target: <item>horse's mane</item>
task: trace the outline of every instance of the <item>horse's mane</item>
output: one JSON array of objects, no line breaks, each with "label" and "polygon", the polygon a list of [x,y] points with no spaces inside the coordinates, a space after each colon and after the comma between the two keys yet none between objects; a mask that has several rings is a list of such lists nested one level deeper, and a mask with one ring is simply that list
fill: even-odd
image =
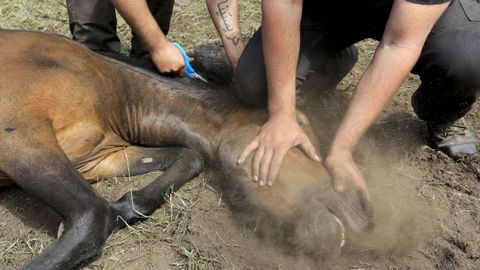
[{"label": "horse's mane", "polygon": [[147,82],[158,86],[159,89],[168,89],[169,92],[196,100],[198,102],[204,105],[211,110],[220,113],[226,113],[240,109],[245,107],[235,95],[233,87],[224,83],[219,83],[214,81],[207,83],[200,82],[193,79],[185,78],[173,78],[158,74],[148,69],[149,64],[123,55],[115,54],[114,56],[110,55],[103,55],[103,58],[117,66],[140,77],[149,81]]}]

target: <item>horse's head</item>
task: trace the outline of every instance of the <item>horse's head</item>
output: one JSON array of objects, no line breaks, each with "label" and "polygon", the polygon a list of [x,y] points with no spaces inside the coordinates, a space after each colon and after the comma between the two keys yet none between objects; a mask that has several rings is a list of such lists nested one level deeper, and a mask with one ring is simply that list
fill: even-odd
[{"label": "horse's head", "polygon": [[[348,242],[349,236],[367,230],[371,225],[371,210],[366,206],[365,199],[358,188],[352,187],[341,193],[336,192],[333,188],[330,177],[321,162],[312,161],[295,147],[288,152],[283,162],[277,179],[272,187],[260,187],[251,180],[249,161],[246,162],[247,166],[232,166],[227,173],[227,182],[233,190],[235,200],[232,200],[232,205],[243,213],[242,218],[253,219],[257,230],[267,235],[273,233],[275,239],[281,238],[294,246],[296,251],[301,252],[321,261],[325,261],[336,257],[340,254],[342,246]],[[301,115],[299,122],[316,145],[317,140],[313,134],[307,118]]]}]

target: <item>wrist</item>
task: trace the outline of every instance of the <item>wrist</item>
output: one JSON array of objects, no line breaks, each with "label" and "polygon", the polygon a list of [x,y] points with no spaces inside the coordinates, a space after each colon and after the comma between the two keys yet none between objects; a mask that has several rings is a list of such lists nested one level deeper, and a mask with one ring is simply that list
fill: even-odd
[{"label": "wrist", "polygon": [[230,64],[235,65],[238,61],[245,47],[242,37],[240,32],[232,32],[234,33],[230,33],[226,36],[224,36],[222,41],[224,49],[230,63]]},{"label": "wrist", "polygon": [[227,58],[229,63],[233,70],[235,70],[238,64],[241,55],[241,51],[240,54],[234,53],[227,53]]},{"label": "wrist", "polygon": [[[241,31],[238,29],[226,32],[222,35],[222,37],[224,44],[232,44],[237,45],[244,44]],[[235,37],[235,41],[234,39]],[[237,42],[238,40],[238,44]]]},{"label": "wrist", "polygon": [[344,155],[351,156],[352,156],[353,148],[353,146],[341,143],[337,143],[334,141],[331,146],[328,152],[328,156],[332,156],[341,155],[346,156]]},{"label": "wrist", "polygon": [[152,44],[146,44],[146,46],[150,52],[152,54],[157,53],[164,50],[166,48],[171,45],[170,41],[167,40],[165,36],[159,36],[158,38],[152,39],[155,41],[149,42]]},{"label": "wrist", "polygon": [[295,121],[295,110],[283,109],[285,110],[269,110],[269,118],[270,120],[281,119],[294,119]]},{"label": "wrist", "polygon": [[[272,118],[284,118],[282,119],[288,118],[295,119],[296,117],[295,94],[291,95],[288,95],[285,97],[278,96],[277,98],[270,98],[268,103],[269,103],[268,107],[269,117]],[[288,91],[279,90],[277,91],[268,91],[271,92],[284,93]]]}]

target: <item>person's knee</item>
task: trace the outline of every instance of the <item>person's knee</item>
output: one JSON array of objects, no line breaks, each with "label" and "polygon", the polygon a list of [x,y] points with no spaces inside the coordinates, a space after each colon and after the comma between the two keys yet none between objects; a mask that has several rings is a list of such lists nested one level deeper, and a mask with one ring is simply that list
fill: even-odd
[{"label": "person's knee", "polygon": [[457,85],[448,80],[426,78],[422,78],[422,83],[415,93],[412,96],[412,107],[419,118],[427,122],[443,124],[452,122],[466,114],[469,111],[476,100],[476,94],[474,90],[467,91],[461,88]]},{"label": "person's knee", "polygon": [[[445,37],[442,42],[436,41],[431,48],[427,48],[427,56],[424,64],[424,73],[419,75],[426,77],[435,78],[443,84],[451,88],[452,94],[464,96],[469,96],[476,95],[480,90],[480,76],[477,75],[480,68],[480,46],[476,43],[470,43],[457,36],[458,33],[451,33],[448,38],[449,42],[445,42]],[[462,36],[468,33],[464,33]]]},{"label": "person's knee", "polygon": [[469,49],[463,50],[459,47],[456,54],[448,55],[444,53],[438,56],[441,63],[449,63],[441,68],[446,70],[445,79],[449,81],[456,89],[458,94],[470,96],[471,95],[476,95],[480,90],[480,77],[478,73],[480,69],[480,52],[476,52]]},{"label": "person's knee", "polygon": [[262,44],[261,29],[258,29],[247,44],[238,62],[233,79],[235,85],[235,89],[240,100],[249,105],[254,106],[266,106],[268,101],[266,72],[265,68]]},{"label": "person's knee", "polygon": [[240,100],[245,103],[252,106],[266,106],[268,101],[267,87],[266,78],[261,76],[258,72],[254,72],[246,67],[239,66],[235,74],[234,79],[235,89]]}]

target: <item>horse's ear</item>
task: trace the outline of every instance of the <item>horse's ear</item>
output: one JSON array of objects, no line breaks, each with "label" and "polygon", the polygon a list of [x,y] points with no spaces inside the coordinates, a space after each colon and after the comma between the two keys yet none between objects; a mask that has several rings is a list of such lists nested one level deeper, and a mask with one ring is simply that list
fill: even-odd
[{"label": "horse's ear", "polygon": [[320,149],[319,148],[319,141],[312,128],[310,122],[309,118],[302,112],[298,110],[296,112],[296,119],[299,125],[300,125],[307,135],[312,143],[315,147],[318,153]]},{"label": "horse's ear", "polygon": [[296,119],[298,123],[302,128],[310,124],[308,117],[302,112],[298,110],[296,110]]}]

